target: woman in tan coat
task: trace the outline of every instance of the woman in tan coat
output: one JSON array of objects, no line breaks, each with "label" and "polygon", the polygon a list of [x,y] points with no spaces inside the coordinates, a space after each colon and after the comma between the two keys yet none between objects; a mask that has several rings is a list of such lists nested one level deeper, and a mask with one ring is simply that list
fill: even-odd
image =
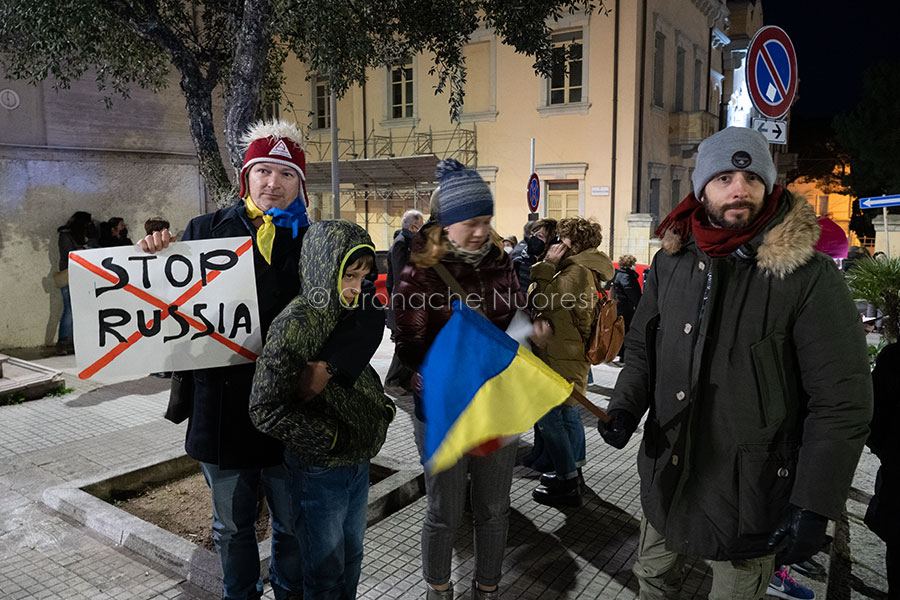
[{"label": "woman in tan coat", "polygon": [[[545,259],[532,267],[529,301],[539,317],[547,318],[552,322],[555,334],[547,346],[537,351],[538,356],[559,374],[574,384],[577,391],[585,394],[590,366],[585,351],[594,317],[598,294],[598,280],[609,280],[614,274],[613,262],[597,248],[602,241],[602,230],[598,223],[579,217],[562,219],[556,226],[559,242],[548,249]],[[573,400],[553,409],[537,422],[547,451],[554,465],[555,475],[545,474],[541,476],[541,484],[531,495],[539,503],[556,506],[580,506],[583,480],[579,471],[585,457],[585,437],[583,425]]]}]

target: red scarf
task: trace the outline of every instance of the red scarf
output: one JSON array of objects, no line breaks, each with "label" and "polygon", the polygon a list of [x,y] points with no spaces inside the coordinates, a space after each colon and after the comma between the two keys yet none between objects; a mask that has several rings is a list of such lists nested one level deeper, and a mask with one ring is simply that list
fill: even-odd
[{"label": "red scarf", "polygon": [[667,231],[672,230],[685,243],[692,235],[701,249],[709,256],[718,258],[729,256],[739,247],[753,238],[770,220],[775,213],[784,187],[776,185],[770,195],[765,200],[762,209],[752,224],[745,229],[738,230],[715,227],[709,223],[705,209],[692,192],[668,215],[655,231],[655,235],[661,239]]}]

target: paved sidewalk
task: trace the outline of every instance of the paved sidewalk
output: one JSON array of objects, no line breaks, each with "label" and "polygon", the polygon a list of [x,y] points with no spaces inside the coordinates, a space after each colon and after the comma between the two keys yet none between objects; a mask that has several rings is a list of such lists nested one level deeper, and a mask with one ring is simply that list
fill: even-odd
[{"label": "paved sidewalk", "polygon": [[[74,376],[74,357],[59,357],[38,361],[67,372],[67,385],[76,389],[72,394],[0,408],[0,599],[210,599],[211,595],[88,529],[71,522],[41,504],[41,493],[49,487],[123,468],[183,447],[184,425],[174,425],[161,418],[167,399],[168,381],[154,378],[78,380]],[[502,581],[503,597],[536,599],[637,598],[637,584],[630,570],[635,556],[639,520],[638,479],[634,464],[640,436],[636,435],[625,449],[618,452],[601,443],[593,418],[584,410],[589,461],[584,471],[588,489],[585,507],[563,511],[534,503],[530,496],[537,474],[519,465],[514,474],[510,531]],[[424,598],[419,544],[426,503],[423,497],[367,530],[359,598]],[[877,462],[864,455],[851,508],[850,529],[854,552],[866,557],[861,567],[854,565],[845,590],[828,594],[833,598],[886,598],[883,571],[884,547],[858,524],[861,501],[870,492]],[[412,465],[419,463],[411,432],[411,398],[398,398],[399,409],[381,456]],[[468,598],[473,569],[471,529],[466,527],[456,539],[453,572],[458,598]],[[689,564],[683,598],[705,598],[709,588],[709,568],[701,560]],[[594,367],[595,382],[588,396],[601,407],[619,372],[617,366]],[[393,348],[386,336],[372,364],[383,377],[388,368]],[[825,598],[826,581],[812,581],[797,577]],[[521,439],[520,457],[530,450],[531,434]],[[827,564],[827,555],[816,559]]]}]

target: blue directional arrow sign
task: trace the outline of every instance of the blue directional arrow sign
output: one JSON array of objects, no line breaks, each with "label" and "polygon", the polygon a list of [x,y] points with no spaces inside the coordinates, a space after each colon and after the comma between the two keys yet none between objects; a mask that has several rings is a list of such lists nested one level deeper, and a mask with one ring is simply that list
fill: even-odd
[{"label": "blue directional arrow sign", "polygon": [[892,206],[900,206],[900,195],[891,195],[889,196],[884,196],[863,198],[859,199],[860,207],[862,209],[877,208],[884,208]]}]

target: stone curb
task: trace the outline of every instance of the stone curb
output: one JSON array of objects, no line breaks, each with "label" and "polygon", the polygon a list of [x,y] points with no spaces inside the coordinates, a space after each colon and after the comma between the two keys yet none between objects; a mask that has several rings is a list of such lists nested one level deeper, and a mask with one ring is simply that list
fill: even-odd
[{"label": "stone curb", "polygon": [[[102,499],[118,492],[129,491],[176,478],[198,470],[196,461],[179,452],[159,456],[154,459],[89,478],[75,480],[43,490],[42,500],[45,505],[144,557],[153,563],[171,571],[193,584],[214,594],[220,594],[222,576],[221,567],[216,554],[172,533],[127,512]],[[372,471],[391,474],[370,487],[366,525],[370,526],[424,495],[424,478],[421,467],[416,469],[398,462],[378,457],[372,461]],[[262,578],[267,578],[271,544],[271,538],[267,538],[258,543]]]}]

